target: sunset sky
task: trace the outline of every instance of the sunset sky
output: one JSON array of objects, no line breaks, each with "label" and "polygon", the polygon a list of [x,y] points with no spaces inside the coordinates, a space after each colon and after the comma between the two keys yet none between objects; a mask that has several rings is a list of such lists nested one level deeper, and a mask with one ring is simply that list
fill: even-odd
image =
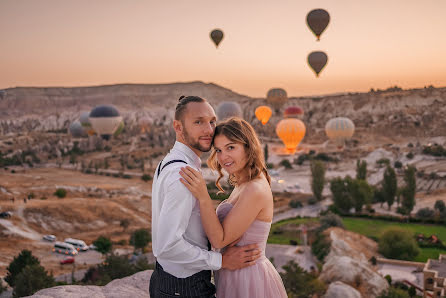
[{"label": "sunset sky", "polygon": [[[85,86],[122,83],[165,83],[195,81],[213,82],[239,93],[255,97],[264,97],[270,87],[283,87],[290,96],[312,95],[354,91],[367,91],[371,88],[385,88],[396,85],[405,88],[419,88],[431,84],[437,87],[446,86],[446,39],[444,33],[446,26],[446,0],[279,0],[275,1],[257,0],[137,0],[0,0],[0,88],[23,86]],[[331,20],[319,43],[305,23],[306,13],[315,8],[324,8],[331,14]],[[315,50],[325,51],[329,57],[328,63],[318,80],[306,63],[307,54]],[[213,28],[221,28],[226,35],[217,50],[211,41],[208,34]]]}]

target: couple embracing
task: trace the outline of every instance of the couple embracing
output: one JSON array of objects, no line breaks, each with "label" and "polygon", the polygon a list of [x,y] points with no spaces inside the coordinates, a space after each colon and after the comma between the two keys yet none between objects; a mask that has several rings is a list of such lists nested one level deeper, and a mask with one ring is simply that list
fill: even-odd
[{"label": "couple embracing", "polygon": [[[229,298],[277,298],[288,297],[279,274],[265,255],[265,249],[273,215],[273,198],[270,185],[270,178],[267,171],[260,142],[252,126],[242,119],[232,118],[217,125],[214,110],[206,100],[196,96],[182,96],[177,104],[173,123],[176,134],[175,145],[159,164],[155,172],[152,189],[152,248],[157,261],[150,282],[150,298],[177,297],[208,297]],[[228,199],[222,202],[215,211],[204,180],[200,171],[201,165],[200,155],[213,149],[207,162],[210,168],[220,173],[215,185],[222,190],[219,182],[223,176],[222,169],[228,173],[230,182],[234,188]],[[215,287],[211,282],[211,271],[214,271]]]}]

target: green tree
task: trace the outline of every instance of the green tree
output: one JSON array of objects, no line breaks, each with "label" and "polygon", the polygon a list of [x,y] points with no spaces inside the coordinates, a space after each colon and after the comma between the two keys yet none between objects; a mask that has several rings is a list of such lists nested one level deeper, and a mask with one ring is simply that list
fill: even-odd
[{"label": "green tree", "polygon": [[92,244],[96,246],[96,250],[103,254],[106,254],[110,252],[112,248],[112,243],[110,239],[104,236],[101,236],[97,238]]},{"label": "green tree", "polygon": [[365,180],[366,180],[367,174],[367,162],[363,160],[364,161],[357,160],[356,173],[356,179]]},{"label": "green tree", "polygon": [[139,229],[132,233],[130,240],[130,244],[134,246],[136,251],[138,249],[143,249],[151,240],[151,236],[148,230],[149,229],[141,228],[143,229]]},{"label": "green tree", "polygon": [[326,290],[326,285],[320,280],[315,276],[305,271],[294,262],[290,261],[288,264],[282,267],[285,272],[280,274],[289,297],[303,298],[306,297],[312,297],[315,295],[319,298]]},{"label": "green tree", "polygon": [[330,181],[330,189],[333,196],[333,200],[335,207],[339,210],[344,213],[348,213],[353,206],[353,202],[350,195],[347,182],[352,179],[348,176],[344,179],[339,177],[335,178]]},{"label": "green tree", "polygon": [[369,206],[372,200],[374,192],[373,188],[368,184],[366,180],[356,179],[351,179],[349,180],[348,181],[348,186],[349,190],[356,212],[361,212],[364,204],[368,206]]},{"label": "green tree", "polygon": [[387,165],[386,170],[385,169],[382,185],[382,190],[388,206],[389,211],[394,202],[397,191],[397,179],[396,174],[394,170],[391,166]]},{"label": "green tree", "polygon": [[269,163],[268,162],[269,154],[268,148],[268,144],[266,143],[265,143],[264,150],[264,154],[265,164]]},{"label": "green tree", "polygon": [[33,295],[38,290],[51,287],[55,285],[55,281],[52,275],[48,274],[44,267],[39,264],[27,265],[17,276],[16,279],[16,284],[13,291],[13,297],[21,297]]},{"label": "green tree", "polygon": [[60,198],[65,198],[67,194],[67,191],[63,188],[59,188],[55,191],[54,195]]},{"label": "green tree", "polygon": [[310,165],[311,169],[312,179],[312,184],[311,184],[314,197],[319,201],[323,200],[322,199],[322,194],[325,182],[325,167],[323,162],[319,161],[312,161]]},{"label": "green tree", "polygon": [[435,202],[434,209],[440,211],[438,212],[442,213],[444,212],[446,208],[445,204],[443,200],[438,200]]},{"label": "green tree", "polygon": [[418,255],[420,251],[416,242],[411,232],[397,227],[394,227],[386,229],[379,240],[379,252],[387,258],[394,259],[407,260],[411,260]]},{"label": "green tree", "polygon": [[402,197],[402,207],[405,213],[406,214],[410,215],[410,214],[413,209],[415,205],[416,183],[416,178],[415,174],[416,170],[414,166],[408,166],[406,170],[404,172],[404,177],[405,185],[403,188],[401,193]]},{"label": "green tree", "polygon": [[32,255],[31,251],[25,249],[20,252],[18,256],[16,256],[6,269],[7,270],[7,274],[5,278],[5,280],[11,287],[15,287],[15,282],[18,275],[26,266],[31,265],[37,264],[40,265],[40,261],[35,257]]}]

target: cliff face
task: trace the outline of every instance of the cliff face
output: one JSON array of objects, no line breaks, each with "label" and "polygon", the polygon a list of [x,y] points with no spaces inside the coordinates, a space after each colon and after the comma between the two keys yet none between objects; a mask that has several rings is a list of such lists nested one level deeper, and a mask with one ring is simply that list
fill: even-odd
[{"label": "cliff face", "polygon": [[395,91],[385,91],[313,97],[290,98],[281,111],[275,111],[269,123],[263,127],[255,118],[254,111],[257,106],[267,104],[266,99],[255,99],[235,93],[228,89],[216,85],[199,82],[186,83],[141,85],[119,85],[67,88],[45,88],[23,87],[7,89],[0,92],[0,134],[35,131],[59,130],[68,127],[71,122],[77,119],[82,111],[90,111],[94,106],[105,103],[117,106],[123,115],[127,127],[135,126],[139,118],[146,116],[161,124],[170,123],[179,95],[196,95],[206,98],[215,108],[221,101],[236,101],[242,106],[245,118],[258,128],[261,134],[275,136],[275,124],[283,118],[282,113],[284,107],[294,105],[301,106],[306,113],[302,118],[307,127],[307,136],[316,139],[323,136],[325,124],[329,119],[339,115],[349,117],[355,124],[358,132],[390,136],[432,137],[446,134],[446,88],[431,88]]}]

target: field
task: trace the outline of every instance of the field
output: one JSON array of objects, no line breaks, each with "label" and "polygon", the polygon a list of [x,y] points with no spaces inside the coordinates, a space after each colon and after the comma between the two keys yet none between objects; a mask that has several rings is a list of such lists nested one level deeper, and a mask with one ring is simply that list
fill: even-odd
[{"label": "field", "polygon": [[[423,234],[426,236],[435,235],[444,242],[446,242],[446,226],[409,223],[399,223],[381,220],[377,220],[357,218],[343,218],[343,223],[346,229],[373,239],[378,239],[387,228],[393,227],[397,227],[408,230],[414,234]],[[284,230],[281,234],[273,233],[287,226],[289,227],[294,226],[296,230],[299,225],[304,223],[310,226],[319,221],[319,219],[309,218],[296,218],[294,219],[285,220],[272,225],[270,235],[268,239],[268,243],[283,244],[290,244],[290,240],[300,241],[296,237],[296,232],[293,233],[289,228]],[[419,262],[426,262],[429,258],[434,259],[438,259],[439,253],[446,254],[446,250],[435,248],[420,248],[420,254],[413,260]]]}]

